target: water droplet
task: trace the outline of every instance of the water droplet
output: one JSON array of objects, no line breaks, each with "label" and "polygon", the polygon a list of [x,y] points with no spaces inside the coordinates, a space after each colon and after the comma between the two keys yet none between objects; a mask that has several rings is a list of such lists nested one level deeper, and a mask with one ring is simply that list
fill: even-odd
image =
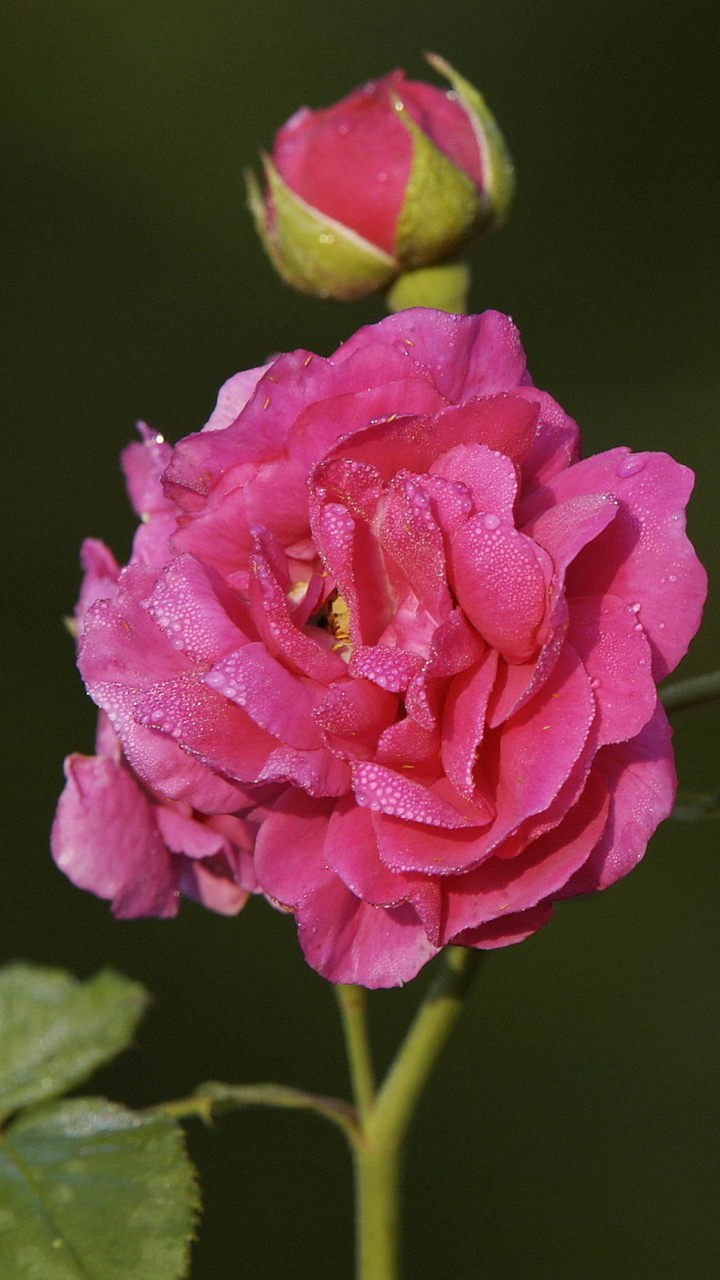
[{"label": "water droplet", "polygon": [[498,529],[501,522],[500,517],[493,513],[488,513],[483,515],[482,519],[486,529],[493,531]]},{"label": "water droplet", "polygon": [[669,574],[671,575],[668,575],[668,581],[673,583],[677,581],[677,575],[673,574]]},{"label": "water droplet", "polygon": [[590,684],[591,689],[596,690],[601,687],[601,682],[599,678],[595,677],[591,679]]},{"label": "water droplet", "polygon": [[641,605],[638,602],[628,605],[628,611],[635,614],[639,613]]},{"label": "water droplet", "polygon": [[630,455],[618,464],[616,471],[616,475],[620,478],[630,478],[640,473],[646,467],[646,459],[638,456],[634,456]]}]

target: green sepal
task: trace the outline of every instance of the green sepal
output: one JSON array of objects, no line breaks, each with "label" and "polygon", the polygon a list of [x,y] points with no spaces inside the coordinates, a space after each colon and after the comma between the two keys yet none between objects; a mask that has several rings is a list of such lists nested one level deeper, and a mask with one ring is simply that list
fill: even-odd
[{"label": "green sepal", "polygon": [[100,1098],[79,1098],[49,1104],[27,1111],[4,1132],[0,1146],[0,1275],[17,1280],[177,1280],[188,1275],[188,1256],[199,1203],[194,1171],[185,1153],[182,1132],[175,1122],[161,1115],[135,1113]]},{"label": "green sepal", "polygon": [[395,254],[404,269],[423,266],[445,258],[472,239],[478,229],[482,207],[478,191],[472,179],[447,158],[413,120],[400,99],[396,97],[393,102],[399,118],[411,135],[413,152],[410,172],[395,232]]},{"label": "green sepal", "polygon": [[467,263],[460,261],[448,261],[436,265],[420,268],[401,274],[391,286],[386,295],[386,303],[391,313],[420,306],[457,314],[465,314],[467,310],[467,300],[470,284],[470,270]]},{"label": "green sepal", "polygon": [[399,271],[396,261],[349,228],[324,215],[293,193],[281,177],[269,157],[263,156],[263,163],[267,182],[269,202],[265,200],[255,175],[250,172],[246,173],[248,204],[267,254],[284,281],[300,291],[324,298],[355,300],[386,287]]},{"label": "green sepal", "polygon": [[129,1045],[149,998],[141,986],[106,969],[84,982],[62,970],[17,963],[5,967],[0,973],[0,1119],[23,1106],[55,1096],[75,1086]]},{"label": "green sepal", "polygon": [[481,221],[483,231],[497,230],[507,222],[515,189],[515,170],[503,136],[483,97],[478,90],[439,55],[429,53],[425,55],[428,63],[451,83],[459,101],[471,120],[479,146],[483,181],[483,209]]}]

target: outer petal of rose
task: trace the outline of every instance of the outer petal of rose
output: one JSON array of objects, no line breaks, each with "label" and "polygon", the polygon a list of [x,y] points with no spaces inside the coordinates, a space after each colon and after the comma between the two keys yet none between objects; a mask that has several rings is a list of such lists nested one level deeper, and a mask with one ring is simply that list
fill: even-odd
[{"label": "outer petal of rose", "polygon": [[528,846],[523,853],[508,861],[491,857],[479,867],[461,877],[444,881],[447,904],[442,940],[449,941],[466,929],[473,928],[505,913],[523,911],[555,895],[587,860],[603,834],[608,819],[609,799],[607,788],[599,777],[591,775],[583,794],[559,825]]},{"label": "outer petal of rose", "polygon": [[706,590],[706,576],[685,533],[684,508],[692,489],[693,473],[662,453],[631,454],[627,449],[616,449],[588,459],[555,476],[532,502],[536,504],[561,501],[580,493],[613,492],[621,504],[615,521],[576,558],[566,580],[568,594],[586,594],[589,583],[598,594],[615,594],[630,604],[640,603],[639,617],[653,648],[653,675],[657,681],[669,673],[683,656],[698,626]]},{"label": "outer petal of rose", "polygon": [[571,597],[568,639],[580,656],[591,681],[598,710],[598,745],[625,741],[635,737],[652,716],[657,702],[657,695],[651,672],[651,652],[647,638],[633,611],[616,596]]},{"label": "outer petal of rose", "polygon": [[464,930],[452,940],[452,944],[468,946],[483,950],[494,949],[518,943],[535,933],[549,921],[553,913],[552,904],[544,903],[522,912],[511,913],[473,929]]},{"label": "outer petal of rose", "polygon": [[296,913],[299,941],[308,963],[330,982],[361,985],[372,989],[398,986],[410,981],[439,950],[430,941],[413,908],[408,903],[396,908],[382,908],[364,902],[353,895],[338,877],[329,875],[324,883],[300,905]]},{"label": "outer petal of rose", "polygon": [[161,436],[154,432],[144,422],[138,422],[137,426],[142,442],[132,442],[122,452],[121,461],[129,496],[134,510],[141,519],[146,520],[152,515],[173,510],[161,485],[161,477],[169,462],[173,449]]},{"label": "outer petal of rose", "polygon": [[343,395],[335,395],[306,407],[293,425],[282,453],[260,464],[255,475],[248,480],[246,488],[247,515],[250,522],[270,525],[284,544],[289,545],[307,533],[307,479],[314,466],[335,444],[339,436],[351,435],[366,423],[398,413],[425,413],[441,408],[444,403],[426,380],[416,378],[391,382]]},{"label": "outer petal of rose", "polygon": [[301,791],[288,788],[271,807],[271,811],[260,827],[255,847],[255,865],[261,890],[274,902],[293,911],[324,877],[322,850],[329,819],[337,801],[327,798],[314,798]]},{"label": "outer petal of rose", "polygon": [[174,916],[179,908],[175,868],[157,827],[152,807],[129,772],[108,757],[69,756],[65,763],[67,784],[59,802],[51,837],[53,857],[60,868],[74,884],[112,902],[114,913],[121,918],[144,916]]},{"label": "outer petal of rose", "polygon": [[203,430],[207,432],[220,430],[234,422],[250,399],[259,381],[271,369],[273,361],[265,365],[239,372],[229,378],[220,388],[215,407]]},{"label": "outer petal of rose", "polygon": [[547,580],[540,557],[541,553],[532,541],[493,514],[480,514],[468,521],[457,533],[451,545],[451,581],[458,603],[484,639],[512,662],[524,662],[537,647],[540,629],[545,621],[547,609]]},{"label": "outer petal of rose", "polygon": [[474,775],[478,749],[484,735],[486,708],[497,670],[498,657],[494,650],[488,650],[481,660],[473,667],[457,675],[450,684],[443,712],[442,729],[442,760],[448,777],[460,794],[472,801],[476,790]]},{"label": "outer petal of rose", "polygon": [[514,393],[539,406],[540,414],[532,447],[522,465],[524,486],[529,492],[548,481],[554,475],[576,462],[579,456],[580,434],[577,424],[551,396],[529,384],[518,388]]},{"label": "outer petal of rose", "polygon": [[156,730],[174,739],[211,769],[242,782],[254,782],[259,779],[268,754],[276,744],[276,739],[255,723],[243,709],[205,684],[193,673],[187,677],[157,684],[149,689],[144,689],[137,700],[134,716],[137,723]]},{"label": "outer petal of rose", "polygon": [[[239,481],[233,477],[236,469],[271,458],[283,449],[291,426],[305,407],[335,396],[365,391],[380,384],[412,377],[430,379],[423,369],[412,369],[402,354],[391,347],[377,344],[370,350],[360,350],[340,368],[320,357],[301,350],[281,355],[260,379],[253,394],[236,421],[221,431],[204,432],[186,437],[176,447],[164,478],[166,491],[188,510],[197,510],[218,479],[234,488]],[[356,420],[337,423],[337,436],[359,424]],[[252,469],[242,473],[244,481],[254,473]]]},{"label": "outer petal of rose", "polygon": [[[306,403],[334,392],[325,368],[326,362],[306,351],[298,350],[282,355],[269,365],[240,411],[226,427],[190,434],[176,445],[164,478],[165,491],[185,509],[192,512],[202,508],[207,494],[224,471],[235,475],[240,468],[274,455],[281,449],[289,427]],[[253,473],[253,466],[249,466],[245,478]]]},{"label": "outer petal of rose", "polygon": [[113,599],[117,592],[117,581],[120,570],[112,552],[99,540],[88,538],[83,541],[80,554],[81,565],[84,575],[74,617],[77,636],[81,634],[86,613],[98,599]]},{"label": "outer petal of rose", "polygon": [[586,785],[597,750],[597,735],[596,724],[594,723],[579,756],[557,793],[545,810],[528,818],[516,828],[510,836],[493,849],[493,856],[499,858],[514,858],[524,851],[531,843],[557,827],[580,797]]},{"label": "outer petal of rose", "polygon": [[179,888],[183,895],[220,914],[228,916],[236,915],[244,906],[249,896],[248,891],[237,885],[230,875],[225,858],[219,857],[202,861],[180,860],[179,879]]},{"label": "outer petal of rose", "polygon": [[177,528],[177,510],[169,510],[151,515],[146,522],[139,524],[134,535],[130,562],[161,568],[172,556],[171,540]]},{"label": "outer petal of rose", "polygon": [[239,600],[219,580],[212,584],[205,568],[191,556],[183,555],[174,558],[159,578],[149,599],[143,602],[143,606],[174,649],[184,653],[197,662],[217,662],[248,640],[249,620],[243,616]]},{"label": "outer petal of rose", "polygon": [[534,435],[538,409],[514,394],[500,393],[475,400],[460,408],[451,407],[431,415],[419,416],[400,416],[377,423],[372,423],[339,442],[332,455],[376,466],[387,483],[399,472],[404,470],[422,474],[429,471],[440,455],[459,445],[469,443],[485,443],[512,457],[516,450],[522,455],[527,449]]},{"label": "outer petal of rose", "polygon": [[228,841],[222,833],[203,823],[166,805],[158,805],[155,814],[156,821],[166,847],[173,853],[195,859],[209,858],[228,849]]},{"label": "outer petal of rose", "polygon": [[237,487],[224,494],[213,495],[200,512],[189,519],[183,518],[172,537],[172,546],[175,553],[187,552],[226,578],[243,569],[247,570],[254,544],[247,512],[245,488]]},{"label": "outer petal of rose", "polygon": [[459,403],[473,396],[490,394],[518,386],[525,372],[525,359],[518,332],[510,318],[492,310],[476,316],[458,316],[423,308],[415,308],[387,317],[377,324],[362,328],[331,356],[332,363],[342,363],[361,347],[373,343],[391,344],[411,357],[416,364],[429,370],[440,393],[453,403]]},{"label": "outer petal of rose", "polygon": [[441,894],[438,882],[426,876],[391,872],[379,859],[372,815],[367,811],[359,808],[352,797],[346,797],[337,804],[331,816],[324,844],[324,858],[330,868],[335,871],[354,895],[372,905],[397,906],[409,901],[423,922],[429,937],[439,945]]},{"label": "outer petal of rose", "polygon": [[[108,706],[113,714],[112,730],[119,738],[129,765],[141,780],[161,796],[185,803],[204,813],[227,813],[250,807],[253,803],[253,793],[212,771],[177,745],[172,738],[136,723],[133,717],[135,691],[113,686],[95,686],[93,695],[100,706]],[[108,725],[102,736],[107,740]]]},{"label": "outer petal of rose", "polygon": [[321,733],[311,714],[323,694],[320,686],[304,677],[294,675],[272,657],[261,643],[250,643],[224,657],[203,678],[204,682],[223,696],[243,708],[255,723],[282,742],[304,750],[312,750],[322,745]]},{"label": "outer petal of rose", "polygon": [[300,941],[309,963],[332,982],[358,983],[372,987],[397,985],[411,979],[436,951],[412,908],[406,905],[390,911],[361,902],[325,864],[323,845],[333,801],[314,800],[296,792],[284,795],[259,830],[255,859],[260,883],[268,898],[295,911],[298,920]]},{"label": "outer petal of rose", "polygon": [[140,603],[150,595],[157,579],[157,572],[134,564],[123,571],[119,577],[118,595],[114,601],[103,599],[97,601],[87,612],[78,657],[78,667],[88,687],[99,681],[138,687],[152,685],[157,681],[170,680],[192,669],[188,658],[173,648]]},{"label": "outer petal of rose", "polygon": [[649,840],[660,822],[669,815],[674,801],[676,781],[671,744],[671,731],[663,708],[659,704],[652,718],[634,739],[628,742],[604,747],[596,757],[595,767],[602,775],[610,789],[612,801],[609,821],[603,838],[587,863],[567,885],[563,896],[603,889],[629,873],[643,857]]}]

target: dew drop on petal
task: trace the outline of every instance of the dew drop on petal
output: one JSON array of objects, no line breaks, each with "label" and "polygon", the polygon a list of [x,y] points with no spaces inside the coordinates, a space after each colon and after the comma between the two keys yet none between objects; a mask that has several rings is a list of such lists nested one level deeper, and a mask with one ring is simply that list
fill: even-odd
[{"label": "dew drop on petal", "polygon": [[626,458],[617,465],[616,473],[619,478],[630,478],[640,473],[646,467],[646,459],[636,456],[631,455]]}]

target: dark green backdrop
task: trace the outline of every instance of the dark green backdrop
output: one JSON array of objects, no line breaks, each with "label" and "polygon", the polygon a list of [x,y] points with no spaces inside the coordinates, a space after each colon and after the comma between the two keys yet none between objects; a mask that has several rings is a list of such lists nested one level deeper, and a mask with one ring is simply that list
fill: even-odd
[{"label": "dark green backdrop", "polygon": [[[617,444],[670,450],[699,473],[690,526],[707,566],[718,570],[719,408],[715,380],[718,340],[716,69],[715,3],[617,0],[455,2],[275,0],[4,0],[0,59],[9,108],[2,134],[6,198],[7,473],[3,491],[9,584],[3,633],[8,781],[0,919],[3,952],[88,973],[107,962],[146,983],[157,997],[137,1048],[101,1077],[99,1088],[137,1105],[183,1093],[202,1078],[276,1079],[329,1092],[347,1089],[331,991],[302,962],[291,921],[256,901],[239,920],[225,921],[187,905],[176,923],[114,923],[105,905],[71,888],[48,860],[48,831],[65,752],[91,749],[93,722],[60,621],[75,600],[79,539],[93,533],[126,555],[132,528],[116,461],[138,415],[175,440],[204,422],[224,377],[296,344],[327,353],[358,324],[382,315],[378,302],[343,307],[295,297],[275,280],[255,241],[243,203],[241,169],[298,104],[323,105],[396,64],[419,76],[423,47],[440,51],[483,89],[505,128],[520,171],[517,210],[507,231],[477,252],[473,304],[507,309],[523,329],[534,377],[579,418],[591,453]],[[718,826],[665,825],[640,870],[601,898],[568,903],[536,939],[492,956],[415,1129],[408,1171],[407,1276],[419,1280],[453,1277],[708,1277],[720,1274],[717,1223]],[[194,1275],[199,1280],[345,1277],[351,1274],[350,1175],[340,1137],[319,1121],[290,1114],[247,1113],[191,1138],[204,1178],[206,1210]],[[720,708],[708,708],[677,721],[680,777],[697,788],[718,783]],[[378,1044],[386,1058],[417,999],[423,980],[373,999]],[[684,673],[716,667],[720,625],[716,595]]]}]

